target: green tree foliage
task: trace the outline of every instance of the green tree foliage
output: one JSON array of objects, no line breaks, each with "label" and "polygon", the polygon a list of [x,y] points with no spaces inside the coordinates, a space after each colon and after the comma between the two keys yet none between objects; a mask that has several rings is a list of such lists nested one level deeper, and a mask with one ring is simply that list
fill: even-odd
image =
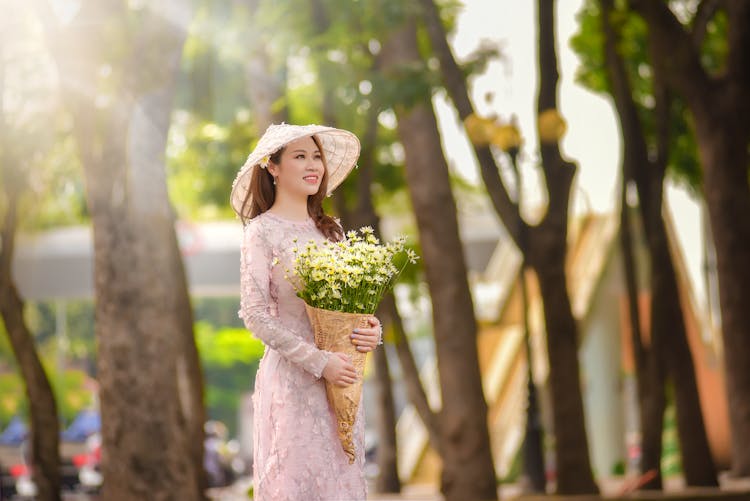
[{"label": "green tree foliage", "polygon": [[[26,315],[30,328],[34,332],[37,349],[54,390],[59,414],[63,424],[70,423],[77,413],[93,404],[94,394],[88,369],[94,365],[93,308],[90,301],[72,301],[66,306],[68,309],[67,346],[61,347],[56,334],[54,304],[46,303],[27,304]],[[0,425],[5,424],[16,414],[27,416],[28,410],[24,388],[4,327],[0,323]]]},{"label": "green tree foliage", "polygon": [[[7,150],[2,152],[20,176],[22,190],[19,209],[19,229],[29,231],[56,226],[81,223],[87,217],[80,166],[72,137],[69,117],[61,108],[56,100],[55,82],[52,76],[54,68],[36,28],[36,20],[30,11],[22,6],[7,4],[4,13],[14,23],[3,25],[4,34],[2,51],[4,75],[2,103],[3,123],[3,136],[0,147]],[[4,201],[0,200],[0,214],[4,213]]]},{"label": "green tree foliage", "polygon": [[[28,303],[25,311],[28,324],[34,335],[37,348],[54,389],[61,418],[67,424],[80,410],[92,404],[92,388],[90,383],[91,371],[95,364],[95,344],[93,328],[93,302],[86,300],[71,300],[64,303],[66,324],[64,341],[59,338],[56,324],[57,304],[49,302]],[[16,363],[4,331],[0,327],[0,376],[8,386],[0,389],[0,399],[6,403],[0,402],[0,423],[4,422],[8,416],[16,412],[20,412],[25,415],[27,408],[20,377],[17,372]],[[19,391],[11,391],[15,384]]]},{"label": "green tree foliage", "polygon": [[[54,391],[60,417],[63,426],[70,424],[77,414],[82,410],[91,407],[94,402],[94,396],[88,375],[83,371],[75,369],[69,369],[62,371],[51,370],[51,364],[45,363]],[[0,428],[8,423],[14,416],[19,415],[28,420],[28,404],[23,383],[17,371],[10,372],[0,373]]]},{"label": "green tree foliage", "polygon": [[48,368],[47,373],[51,375],[51,380],[56,397],[58,407],[58,411],[63,422],[69,424],[80,411],[87,408],[91,408],[95,401],[95,398],[89,376],[84,371],[76,369],[67,369],[63,371],[50,371]]},{"label": "green tree foliage", "polygon": [[14,415],[27,415],[28,409],[23,384],[20,377],[14,372],[9,372],[5,373],[0,373],[0,428],[8,424]]},{"label": "green tree foliage", "polygon": [[[204,368],[207,392],[206,405],[210,418],[224,421],[232,432],[236,431],[239,395],[252,389],[253,379],[259,360],[263,353],[262,343],[246,330],[237,316],[237,297],[222,298],[195,298],[194,305],[196,324],[196,339]],[[93,302],[86,300],[70,300],[65,303],[66,315],[65,346],[60,346],[56,323],[56,304],[48,302],[27,304],[27,317],[54,388],[63,422],[68,424],[79,411],[92,404],[92,390],[87,370],[95,366],[95,341],[93,329]],[[0,425],[8,422],[16,412],[26,416],[27,406],[20,378],[16,373],[14,360],[6,336],[0,332]]]},{"label": "green tree foliage", "polygon": [[[220,6],[218,1],[201,3],[186,46],[183,64],[184,72],[178,84],[178,109],[173,120],[167,154],[169,170],[170,197],[180,216],[203,220],[234,217],[227,203],[232,180],[261,134],[245,89],[255,83],[247,80],[245,65],[248,54],[241,49],[259,37],[268,37],[265,47],[271,58],[270,67],[287,75],[283,99],[273,106],[287,109],[291,123],[322,123],[334,117],[337,126],[348,128],[362,137],[369,110],[373,107],[385,110],[395,102],[428,98],[438,79],[425,65],[410,69],[405,77],[411,86],[400,88],[382,77],[374,65],[383,34],[411,8],[401,2],[344,2],[327,0],[317,3],[289,0],[284,2],[259,2],[255,11],[243,3]],[[404,192],[403,154],[396,142],[395,123],[388,111],[383,113],[378,134],[373,172],[376,205],[400,213],[411,210]],[[355,196],[352,188],[356,175],[350,177],[340,191],[349,202]],[[321,20],[327,28],[321,31],[315,18],[328,12],[336,14],[335,18]]]},{"label": "green tree foliage", "polygon": [[[647,27],[641,18],[621,7],[613,15],[613,21],[617,23],[622,34],[621,42],[618,48],[627,66],[628,75],[633,89],[633,98],[639,107],[639,115],[651,148],[655,149],[656,135],[654,117],[653,77],[647,49]],[[604,38],[601,32],[600,12],[598,0],[586,0],[578,14],[579,30],[570,40],[571,46],[578,56],[581,63],[576,74],[576,80],[585,87],[595,92],[608,95],[610,91],[604,60]],[[671,121],[668,173],[675,181],[687,187],[694,193],[699,193],[701,181],[701,168],[699,163],[697,147],[692,130],[691,118],[683,101],[675,95],[670,109]],[[726,23],[719,18],[709,24],[709,33],[704,44],[705,57],[717,67],[723,58],[722,51],[726,52],[726,43],[721,34],[726,32]]]},{"label": "green tree foliage", "polygon": [[66,346],[61,347],[65,353],[58,353],[68,361],[92,363],[95,356],[94,323],[94,306],[91,300],[65,300],[60,303],[48,301],[29,303],[26,313],[30,327],[34,333],[37,344],[41,346],[43,351],[53,354],[57,349],[57,345],[61,340],[57,338],[58,334],[58,308],[63,308],[65,326],[59,326],[64,329]]},{"label": "green tree foliage", "polygon": [[224,422],[232,434],[237,431],[237,407],[239,395],[252,389],[256,370],[264,349],[261,341],[254,337],[244,328],[217,328],[203,320],[196,323],[196,340],[203,365],[206,393],[206,401],[209,417]]},{"label": "green tree foliage", "polygon": [[178,113],[173,122],[168,149],[168,179],[170,199],[180,217],[192,220],[204,220],[227,219],[233,217],[233,212],[228,203],[232,180],[240,166],[244,163],[253,135],[248,109],[240,109],[231,122],[224,124],[203,120],[198,114]]}]

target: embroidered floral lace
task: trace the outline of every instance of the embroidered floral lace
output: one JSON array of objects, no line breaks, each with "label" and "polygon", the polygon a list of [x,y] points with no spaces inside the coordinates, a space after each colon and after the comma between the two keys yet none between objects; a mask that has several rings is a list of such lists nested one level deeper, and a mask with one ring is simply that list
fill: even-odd
[{"label": "embroidered floral lace", "polygon": [[335,419],[329,407],[321,374],[331,354],[315,347],[311,328],[302,302],[285,276],[293,267],[292,248],[313,239],[324,240],[311,218],[304,222],[290,221],[267,212],[256,217],[245,226],[241,256],[241,307],[239,313],[248,329],[267,346],[257,373],[253,398],[254,410],[254,498],[258,501],[338,501],[365,500],[366,484],[363,473],[364,451],[364,413],[361,401],[354,431],[357,456],[355,464],[349,464],[336,434]]}]

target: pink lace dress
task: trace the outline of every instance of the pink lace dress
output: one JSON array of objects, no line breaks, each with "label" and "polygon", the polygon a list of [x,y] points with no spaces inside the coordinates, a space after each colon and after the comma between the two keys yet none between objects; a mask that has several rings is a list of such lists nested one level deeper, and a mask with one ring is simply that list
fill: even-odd
[{"label": "pink lace dress", "polygon": [[354,432],[357,455],[355,463],[350,465],[337,437],[334,417],[329,407],[321,374],[331,353],[315,348],[312,331],[304,307],[285,275],[293,266],[292,248],[313,239],[321,242],[324,238],[311,219],[304,222],[293,222],[267,212],[254,218],[245,226],[241,257],[241,308],[239,313],[248,329],[265,344],[266,348],[256,376],[254,397],[254,497],[260,501],[302,501],[365,500],[366,484],[363,472],[364,456],[364,413],[361,401]]}]

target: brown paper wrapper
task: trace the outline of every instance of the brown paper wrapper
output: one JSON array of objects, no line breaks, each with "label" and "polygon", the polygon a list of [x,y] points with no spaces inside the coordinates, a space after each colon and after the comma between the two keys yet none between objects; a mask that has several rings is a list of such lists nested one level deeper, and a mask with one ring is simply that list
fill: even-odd
[{"label": "brown paper wrapper", "polygon": [[355,446],[353,440],[353,430],[362,391],[363,376],[367,353],[358,352],[350,337],[354,328],[370,326],[367,319],[373,315],[339,312],[315,308],[305,304],[307,314],[313,329],[316,346],[320,349],[333,352],[340,352],[349,355],[356,370],[358,378],[356,382],[346,387],[340,387],[325,381],[327,397],[330,405],[334,412],[337,422],[337,432],[344,451],[348,456],[350,464],[355,462]]}]

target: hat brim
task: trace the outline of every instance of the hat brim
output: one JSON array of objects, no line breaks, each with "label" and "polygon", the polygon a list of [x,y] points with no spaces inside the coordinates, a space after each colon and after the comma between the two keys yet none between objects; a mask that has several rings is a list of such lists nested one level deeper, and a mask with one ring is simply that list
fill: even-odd
[{"label": "hat brim", "polygon": [[315,136],[320,141],[327,167],[328,178],[327,195],[340,185],[356,165],[361,149],[358,137],[347,130],[324,126],[314,125],[300,126],[284,124],[270,126],[261,138],[256,147],[238,173],[233,184],[230,199],[230,203],[235,212],[244,220],[249,218],[252,204],[252,195],[248,196],[253,170],[258,167],[263,158],[271,155],[292,141],[306,137]]}]

